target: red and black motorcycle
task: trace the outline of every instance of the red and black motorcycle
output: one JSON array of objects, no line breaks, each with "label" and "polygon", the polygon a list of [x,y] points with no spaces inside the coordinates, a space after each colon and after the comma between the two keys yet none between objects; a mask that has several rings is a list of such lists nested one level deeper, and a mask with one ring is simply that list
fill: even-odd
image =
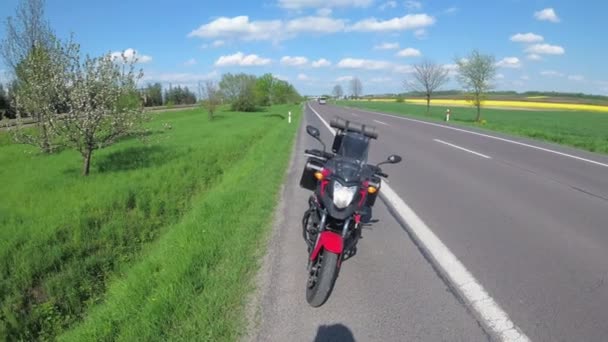
[{"label": "red and black motorcycle", "polygon": [[300,181],[300,186],[315,193],[309,197],[309,207],[303,218],[303,237],[307,244],[309,254],[307,290],[306,297],[309,304],[314,307],[322,306],[329,297],[336,281],[342,261],[354,256],[363,225],[371,221],[372,209],[381,187],[381,177],[388,177],[378,166],[389,163],[394,164],[402,161],[399,155],[392,155],[385,161],[376,165],[367,164],[370,139],[377,139],[378,135],[374,127],[351,122],[336,117],[329,125],[337,130],[332,147],[332,152],[326,152],[326,146],[320,138],[319,129],[309,125],[306,132],[323,145],[323,151],[315,149],[304,151],[309,156]]}]

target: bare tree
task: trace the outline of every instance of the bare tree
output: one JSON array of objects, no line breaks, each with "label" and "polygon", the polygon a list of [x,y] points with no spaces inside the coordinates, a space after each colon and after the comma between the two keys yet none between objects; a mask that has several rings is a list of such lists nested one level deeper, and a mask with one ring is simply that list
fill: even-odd
[{"label": "bare tree", "polygon": [[430,103],[433,93],[449,80],[448,74],[448,70],[441,65],[436,64],[429,60],[426,60],[414,66],[413,80],[406,82],[405,87],[417,92],[424,93],[427,101],[427,115],[429,114],[430,108]]},{"label": "bare tree", "polygon": [[210,121],[213,120],[214,113],[221,102],[221,98],[222,94],[216,82],[210,80],[204,81],[203,94],[203,106],[207,109],[208,113],[208,117]]},{"label": "bare tree", "polygon": [[475,49],[466,59],[457,59],[456,63],[458,67],[458,80],[469,94],[469,100],[477,109],[476,121],[479,122],[481,118],[481,107],[487,92],[493,88],[492,82],[495,77],[497,69],[494,56],[482,54]]},{"label": "bare tree", "polygon": [[20,63],[25,60],[32,50],[36,48],[50,48],[54,43],[54,37],[50,26],[44,17],[44,0],[21,0],[17,8],[15,17],[8,17],[5,24],[6,28],[6,35],[2,42],[0,52],[6,65],[10,68],[10,72],[15,74]]},{"label": "bare tree", "polygon": [[338,84],[334,86],[332,93],[335,98],[338,99],[342,98],[343,94],[343,90],[341,85]]},{"label": "bare tree", "polygon": [[354,77],[350,82],[350,88],[352,96],[356,99],[357,99],[363,94],[362,84],[358,77]]}]

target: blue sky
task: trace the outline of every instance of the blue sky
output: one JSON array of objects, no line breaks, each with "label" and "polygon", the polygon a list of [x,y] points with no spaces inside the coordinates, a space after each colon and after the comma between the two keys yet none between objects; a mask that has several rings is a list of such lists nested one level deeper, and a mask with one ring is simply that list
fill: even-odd
[{"label": "blue sky", "polygon": [[[272,73],[291,82],[304,94],[329,93],[336,83],[348,89],[348,77],[357,76],[362,80],[364,93],[403,92],[403,82],[410,77],[411,65],[427,58],[452,68],[456,57],[463,57],[473,49],[496,56],[499,67],[496,89],[511,90],[548,90],[608,94],[608,70],[604,61],[608,52],[606,44],[608,1],[532,0],[495,0],[491,1],[455,0],[451,1],[427,0],[413,1],[357,0],[174,1],[168,2],[109,0],[99,2],[71,0],[47,0],[46,14],[57,34],[66,38],[72,31],[84,51],[94,55],[131,49],[138,52],[146,80],[194,86],[199,80],[218,79],[223,72]],[[5,17],[14,13],[18,0],[3,0],[0,6],[0,16]],[[454,77],[445,88],[459,88]]]}]

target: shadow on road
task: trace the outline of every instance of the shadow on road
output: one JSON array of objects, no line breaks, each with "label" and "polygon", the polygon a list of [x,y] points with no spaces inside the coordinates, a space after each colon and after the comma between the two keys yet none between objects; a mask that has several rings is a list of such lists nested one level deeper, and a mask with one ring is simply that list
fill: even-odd
[{"label": "shadow on road", "polygon": [[355,340],[351,330],[347,327],[341,324],[335,324],[333,325],[323,325],[318,327],[318,330],[314,340],[314,342],[354,342]]}]

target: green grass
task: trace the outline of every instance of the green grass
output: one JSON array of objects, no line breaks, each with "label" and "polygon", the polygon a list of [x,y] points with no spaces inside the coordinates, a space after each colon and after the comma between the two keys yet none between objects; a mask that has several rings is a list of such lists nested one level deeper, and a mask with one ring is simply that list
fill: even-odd
[{"label": "green grass", "polygon": [[[451,122],[469,126],[482,127],[486,129],[507,133],[570,146],[598,153],[608,153],[608,114],[604,113],[565,111],[537,111],[496,109],[482,108],[482,120],[485,120],[485,124],[475,123],[476,110],[472,108],[458,107],[450,107],[452,113],[450,118]],[[348,106],[410,116],[415,116],[433,120],[444,120],[447,107],[437,106],[432,106],[430,115],[426,115],[426,106],[392,102],[344,101],[338,101],[339,105]]]},{"label": "green grass", "polygon": [[[126,140],[94,154],[91,175],[86,178],[80,176],[80,157],[71,150],[48,156],[37,154],[31,147],[9,144],[4,133],[0,133],[0,294],[0,340],[40,340],[53,339],[82,341],[95,340],[233,340],[240,332],[245,294],[252,289],[251,278],[256,268],[261,245],[267,234],[278,191],[290,154],[300,112],[299,106],[275,106],[262,113],[241,113],[221,112],[213,122],[208,122],[204,112],[192,110],[155,115],[151,127],[154,132],[147,147],[136,140]],[[297,114],[295,123],[288,125],[282,115],[290,110]],[[169,121],[173,129],[162,130],[163,123]]]}]

